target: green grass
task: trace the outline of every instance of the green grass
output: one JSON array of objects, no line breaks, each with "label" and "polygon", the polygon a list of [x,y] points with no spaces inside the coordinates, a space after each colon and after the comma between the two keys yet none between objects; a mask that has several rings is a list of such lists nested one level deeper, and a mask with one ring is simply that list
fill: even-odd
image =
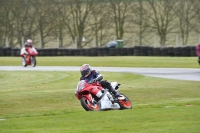
[{"label": "green grass", "polygon": [[[86,112],[81,106],[79,102],[74,95],[75,88],[78,81],[80,73],[78,72],[60,72],[18,71],[0,71],[0,133],[88,133],[92,132],[99,133],[169,133],[199,133],[200,125],[200,82],[194,81],[186,81],[147,77],[141,75],[121,73],[102,72],[106,80],[113,81],[119,81],[121,84],[121,92],[128,96],[133,105],[133,109],[125,110],[118,110],[95,112]],[[108,66],[145,67],[175,67],[196,68],[198,65],[195,57],[177,57],[175,58],[165,57],[83,57],[37,57],[38,66],[76,66],[81,65],[86,62],[92,64],[92,66]],[[15,65],[17,66],[21,66],[20,57],[0,57],[0,65],[9,66]]]},{"label": "green grass", "polygon": [[[127,67],[154,67],[179,68],[199,68],[199,66],[197,62],[197,57],[158,57],[132,56],[124,56],[94,57],[81,57],[67,56],[61,57],[63,56],[59,57],[37,57],[37,65],[40,66],[80,66],[85,63],[89,63],[93,66],[108,66]],[[19,57],[0,57],[0,66],[21,66],[21,58]]]}]

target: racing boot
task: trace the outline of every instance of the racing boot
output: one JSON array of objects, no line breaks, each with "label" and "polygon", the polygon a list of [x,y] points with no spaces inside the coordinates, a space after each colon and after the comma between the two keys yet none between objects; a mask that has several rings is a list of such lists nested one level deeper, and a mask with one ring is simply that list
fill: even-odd
[{"label": "racing boot", "polygon": [[113,93],[115,97],[114,99],[118,99],[119,95],[120,96],[118,92],[118,91],[115,90],[108,81],[104,80],[105,81],[101,81],[101,85],[109,90],[109,92]]},{"label": "racing boot", "polygon": [[113,93],[115,95],[115,99],[119,99],[117,98],[121,95],[117,92],[119,91],[114,90]]},{"label": "racing boot", "polygon": [[112,92],[114,94],[115,98],[113,99],[118,99],[119,95],[120,96],[118,92],[117,90],[116,92],[116,90],[111,87],[113,86],[109,86],[109,88],[108,88],[110,92]]}]

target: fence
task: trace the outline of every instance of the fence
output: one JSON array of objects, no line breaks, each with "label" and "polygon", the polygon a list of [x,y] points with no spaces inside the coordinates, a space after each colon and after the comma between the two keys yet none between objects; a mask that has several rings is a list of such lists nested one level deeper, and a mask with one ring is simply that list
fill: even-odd
[{"label": "fence", "polygon": [[[189,57],[196,56],[195,50],[195,46],[174,47],[159,47],[139,46],[133,46],[135,47],[125,48],[98,48],[78,49],[69,49],[57,48],[41,49],[37,48],[38,54],[38,56],[172,56],[181,57],[181,56],[185,57]],[[20,54],[20,49],[18,48],[3,47],[1,48],[0,49],[0,56],[19,56]]]}]

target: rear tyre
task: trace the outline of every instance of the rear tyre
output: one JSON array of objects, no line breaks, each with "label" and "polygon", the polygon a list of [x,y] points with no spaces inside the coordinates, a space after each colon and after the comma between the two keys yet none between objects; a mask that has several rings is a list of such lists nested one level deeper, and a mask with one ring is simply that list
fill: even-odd
[{"label": "rear tyre", "polygon": [[27,66],[26,62],[25,57],[22,57],[22,64],[25,68]]},{"label": "rear tyre", "polygon": [[35,67],[36,65],[36,59],[33,55],[31,58],[31,63],[32,67]]},{"label": "rear tyre", "polygon": [[99,105],[96,103],[90,103],[88,99],[86,98],[88,97],[82,97],[80,100],[80,102],[83,108],[87,111],[98,111],[99,109]]},{"label": "rear tyre", "polygon": [[124,96],[126,98],[121,100],[120,97],[118,102],[120,106],[120,109],[132,109],[132,104],[130,100],[129,101],[128,97],[121,93],[120,95]]}]

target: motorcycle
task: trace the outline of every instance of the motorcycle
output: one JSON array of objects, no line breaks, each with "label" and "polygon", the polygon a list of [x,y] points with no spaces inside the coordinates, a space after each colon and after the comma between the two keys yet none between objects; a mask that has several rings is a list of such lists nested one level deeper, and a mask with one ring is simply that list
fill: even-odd
[{"label": "motorcycle", "polygon": [[35,67],[36,65],[36,56],[38,53],[36,49],[34,48],[27,48],[29,49],[25,49],[23,50],[27,52],[23,52],[23,54],[21,54],[22,58],[22,64],[25,68],[27,65],[32,65],[30,66]]},{"label": "motorcycle", "polygon": [[91,84],[88,83],[83,80],[80,80],[78,83],[75,94],[78,99],[79,99],[82,106],[86,111],[95,111],[114,110],[119,110],[128,109],[132,109],[132,104],[130,100],[129,100],[127,96],[119,92],[119,89],[120,84],[117,82],[111,82],[111,86],[117,91],[118,91],[120,95],[118,98],[115,98],[114,94],[111,93],[107,88],[103,88],[98,82],[95,82]]}]

